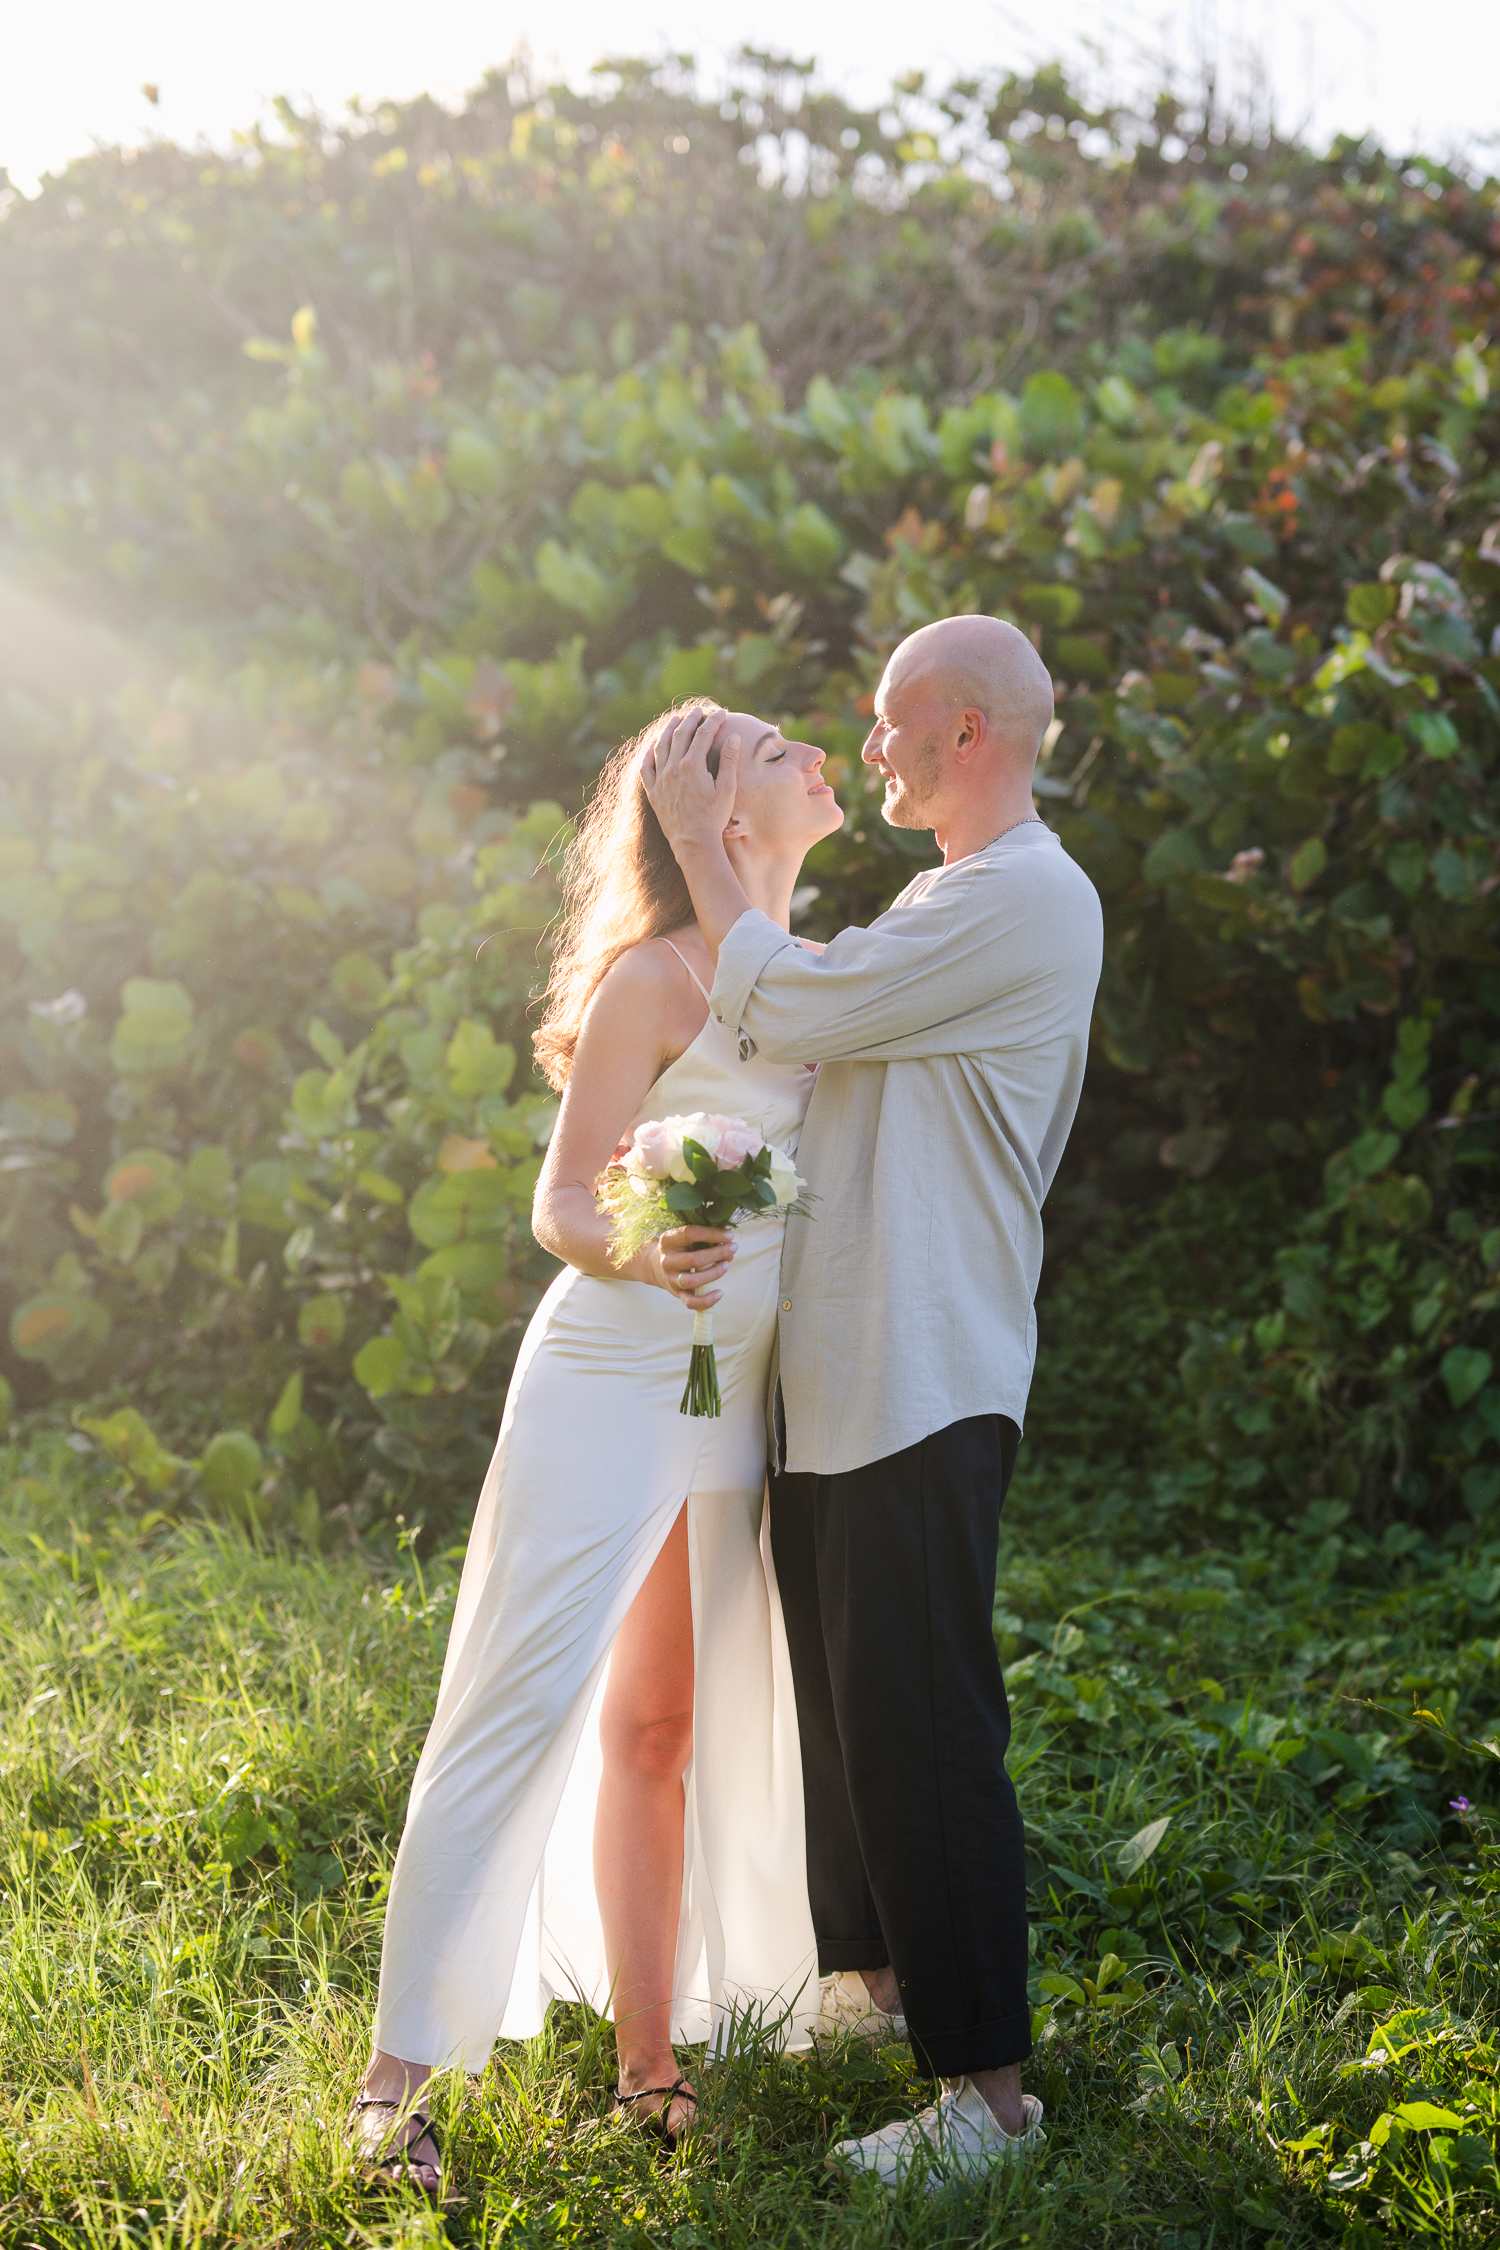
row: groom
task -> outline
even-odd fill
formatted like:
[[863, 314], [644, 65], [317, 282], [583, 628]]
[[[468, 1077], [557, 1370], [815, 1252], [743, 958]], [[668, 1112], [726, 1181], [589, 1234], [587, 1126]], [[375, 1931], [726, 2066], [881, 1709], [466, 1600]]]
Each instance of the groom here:
[[1101, 953], [1101, 909], [1091, 884], [1035, 813], [1030, 783], [1053, 706], [1051, 679], [1025, 635], [994, 618], [954, 617], [920, 629], [898, 646], [885, 670], [863, 759], [883, 776], [888, 824], [934, 831], [944, 865], [918, 876], [868, 930], [846, 929], [819, 956], [748, 904], [721, 842], [734, 797], [738, 746], [719, 711], [692, 711], [648, 751], [642, 775], [717, 963], [710, 1005], [748, 1056], [821, 1065], [797, 1158], [820, 1198], [813, 1220], [789, 1220], [782, 1266], [770, 1529], [793, 1666], [804, 1773], [809, 1883], [827, 2011], [908, 2032], [919, 2064], [946, 2084], [935, 2108], [836, 2150], [832, 2162], [896, 2182], [917, 2155], [949, 2174], [979, 2172], [1035, 2143], [1042, 2107], [1020, 2091], [1021, 2064], [1030, 2052], [1023, 1827], [1004, 1763], [1010, 1724], [992, 1627], [1000, 1507], [1013, 1467], [1034, 1358], [1042, 1206], [1076, 1112]]

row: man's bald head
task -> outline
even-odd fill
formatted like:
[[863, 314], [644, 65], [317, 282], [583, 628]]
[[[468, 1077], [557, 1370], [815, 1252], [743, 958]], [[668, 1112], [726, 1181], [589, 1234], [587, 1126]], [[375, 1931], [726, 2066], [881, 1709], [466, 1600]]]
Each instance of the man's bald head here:
[[904, 697], [910, 690], [929, 698], [950, 718], [970, 707], [982, 713], [1006, 762], [1023, 762], [1028, 776], [1054, 712], [1052, 680], [1030, 640], [1016, 626], [992, 617], [967, 615], [948, 618], [918, 629], [899, 644], [888, 664], [883, 684], [890, 693]]
[[885, 779], [883, 818], [893, 827], [933, 829], [948, 858], [962, 856], [1034, 814], [1030, 791], [1039, 746], [1053, 718], [1052, 681], [1030, 641], [1014, 626], [993, 618], [969, 615], [945, 619], [919, 629], [898, 645], [888, 663], [875, 697], [875, 722], [862, 755]]

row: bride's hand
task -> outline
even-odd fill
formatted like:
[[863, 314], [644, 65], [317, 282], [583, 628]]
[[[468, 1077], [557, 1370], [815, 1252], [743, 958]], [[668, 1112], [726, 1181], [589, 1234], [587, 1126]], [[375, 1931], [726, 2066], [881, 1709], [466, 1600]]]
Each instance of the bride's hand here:
[[645, 1246], [627, 1269], [629, 1277], [664, 1288], [689, 1310], [696, 1312], [711, 1310], [723, 1293], [712, 1285], [722, 1279], [736, 1251], [730, 1230], [699, 1225], [673, 1229]]

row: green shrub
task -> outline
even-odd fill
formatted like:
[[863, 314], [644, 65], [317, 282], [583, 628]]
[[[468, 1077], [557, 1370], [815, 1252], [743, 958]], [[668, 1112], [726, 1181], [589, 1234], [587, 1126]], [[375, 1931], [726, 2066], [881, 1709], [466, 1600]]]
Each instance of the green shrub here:
[[[566, 831], [558, 807], [541, 803], [521, 820], [492, 806], [483, 754], [451, 751], [414, 773], [376, 764], [334, 725], [313, 750], [297, 728], [266, 717], [262, 752], [249, 765], [214, 740], [237, 706], [184, 682], [174, 702], [155, 704], [138, 681], [60, 729], [42, 708], [14, 702], [8, 716], [4, 842], [13, 873], [0, 898], [20, 982], [10, 1028], [2, 1216], [16, 1380], [23, 1398], [97, 1396], [130, 1404], [79, 1423], [136, 1490], [315, 1535], [328, 1511], [351, 1503], [364, 1521], [398, 1503], [422, 1470], [456, 1490], [482, 1466], [508, 1373], [502, 1338], [530, 1306], [545, 1270], [525, 1221], [554, 1102], [517, 1062], [537, 945], [555, 904], [545, 856]], [[203, 1456], [191, 1465], [155, 1446], [141, 1409]]]
[[[810, 859], [800, 907], [814, 934], [877, 913], [931, 848], [880, 823], [857, 761], [880, 662], [903, 631], [953, 609], [1009, 615], [1034, 636], [1060, 685], [1037, 798], [1103, 893], [1109, 942], [1087, 1096], [1049, 1222], [1055, 1272], [1098, 1248], [1108, 1341], [1065, 1280], [1093, 1353], [1090, 1408], [1121, 1438], [1108, 1475], [1145, 1507], [1140, 1445], [1123, 1433], [1142, 1358], [1162, 1367], [1161, 1469], [1217, 1506], [1329, 1503], [1464, 1524], [1494, 1500], [1499, 955], [1494, 936], [1500, 700], [1496, 352], [1487, 345], [1494, 194], [1433, 173], [1433, 196], [1381, 160], [1247, 154], [1245, 197], [1139, 157], [1106, 173], [1071, 139], [1037, 141], [1015, 86], [954, 130], [1004, 135], [1023, 195], [1008, 202], [961, 165], [924, 185], [892, 143], [889, 217], [842, 182], [794, 212], [756, 191], [735, 220], [880, 244], [893, 301], [915, 301], [979, 215], [992, 233], [994, 306], [1061, 212], [1109, 199], [1172, 324], [1088, 281], [1003, 383], [990, 360], [891, 354], [789, 383], [745, 324], [673, 323], [665, 291], [643, 330], [550, 327], [546, 354], [496, 332], [362, 328], [325, 263], [318, 308], [280, 303], [248, 245], [281, 225], [269, 201], [323, 163], [305, 138], [232, 179], [247, 218], [231, 249], [285, 335], [212, 350], [185, 307], [145, 409], [61, 424], [10, 340], [0, 360], [19, 405], [3, 473], [19, 546], [5, 596], [17, 661], [0, 724], [0, 1053], [6, 1376], [23, 1406], [133, 1408], [185, 1464], [237, 1429], [263, 1452], [256, 1518], [287, 1526], [466, 1505], [495, 1422], [513, 1336], [545, 1275], [524, 1218], [550, 1108], [527, 1068], [526, 1003], [544, 967], [552, 848], [607, 749], [680, 694], [758, 706], [822, 745], [851, 817]], [[433, 247], [498, 241], [550, 197], [549, 287], [572, 286], [562, 244], [607, 205], [613, 177], [558, 153], [595, 113], [563, 104], [490, 149], [485, 172], [396, 162], [397, 111], [338, 156], [379, 203], [397, 176]], [[114, 301], [116, 249], [176, 305], [159, 253], [174, 196], [207, 242], [225, 240], [224, 174], [191, 182], [158, 151], [125, 246], [103, 228], [119, 192], [112, 158], [75, 171], [84, 232], [64, 243], [53, 191], [0, 222], [0, 270], [29, 278], [23, 334], [40, 362], [58, 346], [50, 260]], [[1124, 1286], [1138, 1247], [1201, 1235], [1200, 1182], [1243, 1241], [1195, 1251], [1143, 1329]], [[644, 239], [680, 209], [677, 187], [632, 128]], [[1209, 247], [1188, 286], [1159, 231], [1171, 210]], [[1285, 318], [1213, 277], [1275, 271]], [[1043, 1383], [1033, 1437], [1062, 1443], [1067, 1407]], [[627, 90], [642, 134], [668, 96], [649, 74]], [[326, 222], [366, 259], [367, 206]], [[461, 134], [497, 130], [490, 88]], [[1088, 252], [1070, 219], [1057, 271]]]

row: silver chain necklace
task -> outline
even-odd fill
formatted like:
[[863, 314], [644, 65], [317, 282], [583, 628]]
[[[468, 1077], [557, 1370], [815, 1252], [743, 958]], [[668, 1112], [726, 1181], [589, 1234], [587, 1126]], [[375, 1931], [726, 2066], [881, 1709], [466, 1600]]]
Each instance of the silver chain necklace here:
[[1011, 824], [992, 838], [991, 843], [998, 842], [1006, 835], [1023, 825], [1034, 824], [1047, 825], [1040, 814], [1033, 813]]

